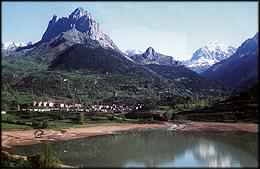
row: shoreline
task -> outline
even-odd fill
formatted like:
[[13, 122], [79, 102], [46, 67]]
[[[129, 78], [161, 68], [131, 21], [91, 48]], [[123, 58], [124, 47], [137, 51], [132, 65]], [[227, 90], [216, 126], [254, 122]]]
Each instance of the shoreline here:
[[20, 130], [2, 131], [2, 142], [1, 144], [2, 148], [12, 148], [12, 146], [32, 145], [33, 144], [42, 143], [46, 141], [62, 141], [82, 138], [98, 136], [115, 134], [117, 132], [127, 131], [135, 129], [156, 129], [163, 128], [167, 129], [173, 128], [174, 132], [190, 132], [188, 131], [197, 132], [243, 132], [258, 133], [258, 124], [252, 123], [234, 123], [212, 122], [199, 122], [191, 121], [193, 122], [181, 123], [164, 122], [158, 123], [137, 124], [131, 123], [113, 123], [109, 125], [105, 124], [99, 124], [98, 126], [77, 128], [69, 128], [60, 130], [50, 129], [43, 129], [44, 133], [40, 138], [35, 138], [34, 133], [37, 129], [31, 130]]

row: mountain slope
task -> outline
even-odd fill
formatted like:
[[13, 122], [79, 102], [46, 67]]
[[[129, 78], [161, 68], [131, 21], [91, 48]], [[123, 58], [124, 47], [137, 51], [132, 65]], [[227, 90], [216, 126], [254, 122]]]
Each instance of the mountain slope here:
[[118, 52], [114, 50], [110, 49], [105, 49], [100, 46], [96, 47], [89, 47], [89, 45], [76, 44], [71, 47], [65, 51], [60, 55], [57, 56], [52, 62], [50, 66], [50, 68], [62, 69], [69, 70], [74, 70], [85, 69], [103, 72], [115, 72], [126, 73], [134, 66], [133, 63], [128, 60]]
[[205, 89], [212, 89], [212, 88], [216, 89], [221, 87], [219, 84], [213, 81], [207, 79], [198, 74], [182, 65], [173, 65], [169, 66], [165, 65], [149, 64], [145, 66], [157, 73], [161, 75], [171, 81], [172, 84], [175, 85], [175, 88], [180, 88], [187, 89], [193, 92], [197, 92], [201, 91]]
[[216, 42], [211, 42], [199, 49], [194, 52], [191, 59], [187, 61], [183, 62], [185, 63], [183, 64], [192, 70], [196, 71], [197, 73], [201, 73], [208, 69], [208, 68], [214, 64], [226, 59], [230, 57], [236, 50], [234, 47], [229, 46], [225, 46]]
[[232, 96], [225, 100], [220, 102], [218, 102], [211, 106], [206, 108], [189, 111], [182, 112], [178, 113], [178, 114], [176, 118], [181, 118], [185, 117], [185, 119], [197, 121], [213, 121], [217, 122], [224, 121], [231, 122], [229, 121], [236, 122], [251, 122], [258, 123], [258, 100], [259, 102], [258, 93], [259, 89], [258, 88], [259, 84], [257, 82], [256, 84], [240, 92], [236, 95]]
[[203, 73], [203, 76], [207, 77], [211, 79], [217, 80], [229, 87], [245, 87], [249, 85], [254, 84], [258, 79], [258, 59], [259, 55], [258, 42], [258, 32], [254, 37], [245, 41], [230, 58], [216, 64]]

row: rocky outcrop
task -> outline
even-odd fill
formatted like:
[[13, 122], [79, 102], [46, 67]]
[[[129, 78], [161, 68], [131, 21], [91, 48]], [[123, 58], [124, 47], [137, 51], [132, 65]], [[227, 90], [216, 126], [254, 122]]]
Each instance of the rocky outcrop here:
[[47, 29], [43, 35], [41, 41], [42, 42], [46, 42], [51, 41], [51, 40], [56, 37], [60, 37], [57, 39], [61, 39], [63, 38], [67, 40], [69, 40], [75, 43], [78, 43], [83, 44], [89, 39], [98, 41], [101, 45], [103, 47], [109, 47], [115, 49], [117, 49], [116, 45], [113, 42], [110, 37], [101, 31], [99, 24], [92, 16], [88, 11], [84, 11], [84, 9], [82, 8], [77, 8], [67, 17], [58, 18], [55, 14], [49, 22]]
[[133, 55], [129, 56], [135, 63], [143, 65], [150, 64], [167, 65], [174, 65], [175, 63], [175, 61], [173, 57], [171, 56], [164, 55], [155, 51], [152, 47], [148, 47], [144, 53], [140, 54]]

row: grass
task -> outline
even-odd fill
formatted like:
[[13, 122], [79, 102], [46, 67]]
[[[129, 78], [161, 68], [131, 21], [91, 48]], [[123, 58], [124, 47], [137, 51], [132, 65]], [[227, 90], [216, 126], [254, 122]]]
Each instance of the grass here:
[[24, 129], [22, 130], [29, 129], [33, 129], [33, 128], [27, 125], [12, 124], [3, 122], [2, 121], [1, 126], [2, 130], [17, 129]]
[[[34, 127], [32, 126], [33, 122], [39, 123], [45, 120], [49, 121], [48, 122], [47, 128], [50, 129], [59, 129], [70, 128], [81, 127], [96, 126], [100, 124], [122, 123], [135, 123], [140, 121], [137, 119], [126, 119], [124, 115], [125, 114], [114, 114], [99, 116], [101, 115], [94, 115], [90, 117], [85, 117], [84, 121], [81, 125], [80, 123], [77, 119], [75, 115], [75, 114], [66, 113], [64, 116], [64, 119], [57, 119], [57, 117], [52, 113], [46, 113], [40, 112], [42, 113], [35, 112], [27, 113], [29, 112], [22, 113], [24, 112], [8, 112], [8, 114], [2, 115], [2, 129], [4, 130], [15, 129], [33, 129]], [[23, 123], [21, 124], [18, 123]]]

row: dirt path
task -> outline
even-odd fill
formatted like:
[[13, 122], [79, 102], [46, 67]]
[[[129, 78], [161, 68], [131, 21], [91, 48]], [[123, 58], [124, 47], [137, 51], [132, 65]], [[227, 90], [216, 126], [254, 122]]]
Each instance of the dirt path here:
[[175, 124], [168, 122], [158, 124], [133, 124], [129, 123], [115, 124], [105, 125], [107, 124], [99, 124], [99, 126], [80, 128], [71, 128], [60, 130], [44, 129], [44, 134], [39, 138], [35, 138], [34, 133], [37, 130], [11, 131], [2, 131], [2, 146], [7, 148], [12, 146], [19, 145], [27, 145], [39, 143], [46, 141], [46, 140], [51, 141], [58, 141], [67, 140], [86, 137], [102, 135], [113, 134], [114, 132], [131, 130], [132, 129], [141, 129], [164, 128], [168, 128], [174, 130], [178, 132], [193, 131], [199, 132], [202, 131], [208, 132], [231, 131], [243, 131], [257, 133], [258, 131], [258, 124], [240, 123], [226, 123], [204, 122], [191, 122], [180, 124]]

